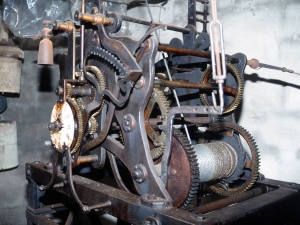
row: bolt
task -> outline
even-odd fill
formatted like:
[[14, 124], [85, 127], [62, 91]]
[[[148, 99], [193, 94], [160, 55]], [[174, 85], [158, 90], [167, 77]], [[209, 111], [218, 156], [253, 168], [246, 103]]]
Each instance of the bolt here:
[[27, 176], [30, 176], [31, 174], [31, 173], [30, 169], [27, 169], [26, 172]]
[[147, 175], [147, 171], [145, 167], [141, 163], [140, 165], [136, 165], [133, 169], [132, 174], [132, 176], [137, 183], [141, 183], [146, 180]]
[[37, 161], [34, 161], [34, 164], [39, 164], [41, 162]]
[[126, 114], [125, 116], [124, 114], [123, 121], [123, 128], [125, 132], [129, 132], [133, 130], [135, 128], [136, 122], [135, 118], [130, 114]]
[[141, 171], [134, 171], [133, 173], [133, 177], [134, 179], [138, 179], [142, 178], [142, 174], [143, 175]]
[[171, 173], [174, 177], [177, 173], [177, 171], [174, 167], [171, 171]]

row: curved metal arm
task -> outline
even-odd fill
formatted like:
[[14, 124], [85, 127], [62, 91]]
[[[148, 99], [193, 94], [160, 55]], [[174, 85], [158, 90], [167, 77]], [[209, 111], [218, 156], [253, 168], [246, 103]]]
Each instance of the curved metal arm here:
[[57, 177], [58, 168], [57, 170], [58, 158], [58, 153], [54, 148], [53, 153], [53, 160], [52, 165], [53, 167], [51, 179], [50, 181], [46, 186], [42, 185], [38, 188], [42, 191], [49, 189], [53, 187]]
[[93, 206], [88, 206], [83, 204], [79, 198], [77, 194], [73, 183], [72, 172], [72, 162], [71, 153], [70, 149], [66, 147], [66, 152], [65, 150], [67, 169], [67, 178], [71, 193], [77, 203], [83, 211], [84, 213], [88, 213], [92, 210], [96, 209], [103, 208], [111, 206], [111, 202], [109, 201], [105, 201], [107, 202], [97, 204]]

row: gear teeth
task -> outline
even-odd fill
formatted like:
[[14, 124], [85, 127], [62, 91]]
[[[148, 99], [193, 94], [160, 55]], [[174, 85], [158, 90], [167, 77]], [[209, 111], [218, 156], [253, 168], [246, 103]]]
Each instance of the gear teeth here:
[[[100, 85], [101, 92], [102, 91], [106, 89], [106, 85], [105, 80], [101, 71], [95, 66], [86, 66], [86, 70], [93, 73], [96, 77]], [[100, 113], [102, 109], [104, 104], [104, 100], [103, 99], [98, 110], [94, 113], [93, 114], [91, 117], [95, 117], [94, 118]]]
[[254, 139], [246, 129], [242, 127], [237, 124], [230, 122], [225, 122], [223, 123], [219, 123], [209, 128], [207, 132], [213, 133], [211, 132], [217, 132], [223, 129], [224, 128], [228, 128], [233, 130], [238, 133], [244, 138], [248, 145], [251, 151], [252, 158], [252, 162], [251, 171], [249, 178], [242, 184], [240, 186], [231, 188], [231, 187], [226, 191], [214, 185], [210, 186], [210, 189], [215, 192], [221, 195], [226, 196], [230, 196], [246, 191], [251, 188], [256, 181], [259, 173], [259, 168], [260, 160], [259, 151]]
[[[158, 90], [159, 89], [154, 88], [152, 94], [153, 92], [152, 96], [149, 101], [148, 104], [157, 104], [159, 107], [162, 115], [167, 116], [169, 112], [170, 108], [169, 107], [168, 101], [167, 101], [165, 96], [162, 91]], [[150, 153], [152, 158], [155, 159], [159, 158], [162, 155], [165, 148], [165, 143], [162, 144], [162, 145], [151, 150]], [[160, 139], [164, 140], [163, 141], [164, 143], [165, 139], [165, 134], [163, 131], [160, 135]], [[163, 120], [163, 124], [166, 124], [166, 120], [167, 119]], [[161, 142], [161, 140], [153, 140], [151, 141], [156, 141]]]
[[68, 83], [67, 82], [66, 91], [67, 92], [66, 95], [67, 97], [71, 97], [72, 93], [72, 85]]
[[91, 125], [91, 129], [90, 134], [93, 134], [97, 132], [98, 128], [98, 124], [95, 118], [96, 117], [91, 116], [90, 121]]
[[182, 144], [190, 162], [190, 167], [192, 176], [191, 177], [191, 183], [189, 192], [188, 196], [182, 205], [181, 208], [185, 209], [188, 208], [197, 193], [199, 185], [200, 180], [199, 179], [199, 168], [195, 153], [195, 152], [192, 146], [185, 135], [180, 131], [176, 129], [174, 129], [174, 135], [177, 139]]
[[[227, 106], [226, 105], [223, 114], [227, 114], [227, 113], [231, 112], [236, 109], [241, 102], [242, 100], [244, 89], [244, 82], [242, 77], [238, 69], [230, 63], [226, 63], [226, 67], [228, 71], [229, 70], [235, 78], [236, 79], [238, 92], [234, 100]], [[201, 76], [200, 83], [202, 84], [207, 81], [208, 77], [209, 76], [210, 76], [212, 72], [212, 69], [209, 65], [203, 73], [202, 78]], [[207, 105], [212, 106], [212, 101], [211, 103], [207, 97], [207, 94], [200, 94], [200, 100], [203, 105]]]
[[129, 74], [129, 71], [123, 64], [119, 59], [112, 54], [104, 49], [99, 47], [93, 47], [91, 51], [91, 54], [99, 56], [105, 60], [110, 64], [114, 66], [119, 72], [120, 73], [125, 74]]

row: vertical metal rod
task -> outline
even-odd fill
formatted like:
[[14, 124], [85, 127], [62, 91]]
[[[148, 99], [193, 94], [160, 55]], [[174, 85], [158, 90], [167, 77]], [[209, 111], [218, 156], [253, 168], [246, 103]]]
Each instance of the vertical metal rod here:
[[[223, 112], [224, 106], [224, 99], [223, 84], [227, 74], [226, 69], [224, 45], [223, 30], [221, 22], [218, 20], [217, 15], [217, 11], [216, 0], [211, 0], [212, 21], [211, 22], [209, 27], [210, 31], [211, 51], [211, 63], [213, 78], [218, 83], [219, 91], [219, 96], [221, 113]], [[212, 91], [212, 96], [215, 109], [217, 107], [215, 97], [215, 95]], [[221, 48], [221, 60], [220, 57], [220, 46]], [[221, 67], [222, 65], [222, 70], [221, 71]], [[221, 63], [222, 60], [222, 64]]]
[[[168, 65], [165, 57], [164, 54], [162, 54], [164, 63], [167, 70], [168, 77], [171, 82], [172, 80], [171, 73], [170, 73]], [[174, 96], [178, 107], [180, 107], [180, 103], [178, 97], [178, 96], [175, 89], [173, 88], [172, 87], [173, 94]], [[152, 23], [154, 23], [154, 21], [149, 7], [148, 0], [145, 0], [147, 6], [148, 12], [150, 16]], [[190, 137], [186, 124], [184, 124], [184, 128], [188, 139], [191, 143], [191, 141]], [[156, 31], [155, 30], [155, 34], [157, 38], [159, 43], [160, 43], [160, 39]], [[181, 114], [181, 118], [184, 118], [183, 114]]]
[[203, 24], [203, 32], [207, 33], [207, 21], [208, 7], [208, 3], [206, 0], [204, 3], [203, 18], [204, 23]]
[[188, 24], [191, 24], [196, 27], [196, 0], [188, 0]]
[[[81, 71], [83, 75], [84, 59], [84, 46], [85, 32], [85, 28], [84, 21], [81, 21], [81, 25], [80, 26], [81, 28], [80, 33], [81, 37], [80, 42], [80, 73]], [[81, 11], [81, 13], [85, 13], [86, 9], [85, 8], [85, 0], [82, 0]]]
[[[164, 54], [162, 54], [164, 62], [164, 63], [166, 66], [168, 77], [171, 82], [172, 80], [172, 78], [170, 73], [169, 68], [167, 64], [166, 58], [165, 58]], [[177, 93], [176, 92], [175, 88], [172, 88], [173, 94], [175, 98], [177, 106], [180, 107], [180, 104]], [[185, 124], [183, 125], [188, 139], [191, 143], [191, 141], [190, 136], [188, 130], [187, 125]], [[181, 118], [184, 119], [184, 115], [182, 114], [180, 114]]]

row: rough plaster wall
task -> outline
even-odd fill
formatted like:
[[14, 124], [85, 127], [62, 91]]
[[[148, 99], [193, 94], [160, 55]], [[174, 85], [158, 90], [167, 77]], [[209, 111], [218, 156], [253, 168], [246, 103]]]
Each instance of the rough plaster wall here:
[[[247, 66], [245, 73], [245, 89], [244, 96], [239, 123], [252, 133], [260, 149], [261, 155], [261, 171], [266, 177], [286, 181], [291, 181], [300, 183], [300, 177], [299, 173], [300, 169], [300, 151], [299, 138], [300, 128], [298, 125], [300, 121], [299, 113], [300, 107], [300, 76], [267, 69], [254, 70]], [[296, 0], [280, 1], [270, 1], [266, 0], [262, 1], [257, 1], [246, 0], [242, 1], [218, 1], [219, 17], [223, 24], [224, 29], [226, 53], [231, 54], [238, 52], [244, 53], [248, 59], [257, 58], [260, 62], [264, 63], [292, 69], [297, 72], [300, 72], [299, 56], [300, 44], [300, 17], [299, 13], [300, 7], [300, 2]]]
[[[300, 168], [300, 147], [298, 143], [299, 126], [300, 76], [265, 69], [255, 70], [247, 68], [246, 73], [245, 93], [240, 115], [239, 123], [252, 133], [260, 148], [262, 161], [260, 171], [270, 178], [300, 183], [300, 176], [298, 172]], [[58, 65], [46, 69], [36, 65], [37, 53], [37, 45], [25, 41], [21, 46], [25, 53], [25, 59], [23, 64], [21, 80], [21, 95], [8, 98], [8, 109], [0, 116], [2, 120], [16, 120], [18, 124], [18, 139], [19, 167], [12, 170], [0, 172], [0, 225], [21, 224], [26, 224], [25, 209], [27, 205], [26, 198], [26, 185], [24, 163], [37, 160], [48, 161], [51, 153], [48, 148], [43, 146], [43, 141], [49, 139], [49, 133], [46, 127], [53, 105], [57, 98], [53, 92], [57, 84], [58, 76]], [[300, 2], [291, 0], [285, 1], [272, 1], [262, 0], [258, 1], [244, 0], [237, 1], [218, 1], [218, 9], [219, 17], [224, 27], [226, 53], [231, 54], [238, 52], [246, 54], [249, 59], [256, 58], [262, 62], [286, 67], [300, 72], [300, 66], [297, 61], [300, 42], [299, 19]], [[160, 21], [185, 27], [187, 19], [187, 1], [177, 0], [171, 0], [162, 8], [159, 14], [160, 7], [151, 7], [155, 21]], [[128, 15], [149, 19], [147, 8], [129, 9]], [[161, 43], [168, 43], [174, 36], [181, 37], [177, 32], [160, 32]], [[141, 37], [146, 29], [143, 25], [130, 25], [131, 31], [134, 36]], [[55, 54], [63, 50], [56, 48]]]
[[[24, 50], [25, 55], [24, 62], [22, 66], [21, 85], [21, 92], [19, 96], [7, 96], [8, 106], [6, 111], [0, 115], [0, 121], [5, 120], [13, 120], [17, 121], [18, 150], [19, 162], [19, 166], [15, 169], [4, 171], [0, 171], [0, 225], [17, 225], [26, 224], [25, 210], [27, 206], [27, 199], [26, 195], [27, 181], [25, 178], [25, 163], [36, 161], [49, 161], [51, 157], [51, 150], [44, 146], [44, 141], [49, 139], [49, 133], [47, 126], [54, 103], [58, 97], [53, 93], [57, 85], [59, 76], [58, 65], [51, 67], [44, 67], [36, 64], [37, 57], [38, 41], [34, 42], [30, 40], [23, 40], [20, 47]], [[55, 56], [62, 49], [55, 49], [54, 52]]]

